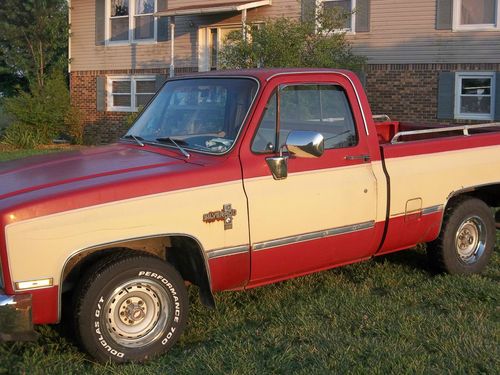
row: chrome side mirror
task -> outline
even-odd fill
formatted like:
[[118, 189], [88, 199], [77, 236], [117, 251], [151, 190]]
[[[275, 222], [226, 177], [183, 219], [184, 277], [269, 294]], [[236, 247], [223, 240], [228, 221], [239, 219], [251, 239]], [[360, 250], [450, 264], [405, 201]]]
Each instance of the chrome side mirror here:
[[288, 136], [286, 142], [286, 146], [289, 152], [297, 157], [310, 158], [316, 158], [322, 156], [324, 152], [324, 139], [323, 135], [317, 132], [311, 131], [291, 131]]
[[322, 156], [324, 152], [324, 137], [319, 133], [311, 131], [291, 131], [288, 136], [285, 145], [280, 148], [279, 156], [274, 156], [266, 158], [266, 161], [270, 169], [275, 180], [281, 180], [287, 178], [288, 174], [288, 156], [284, 156], [282, 150], [286, 147], [290, 153], [297, 157], [312, 158], [316, 158]]

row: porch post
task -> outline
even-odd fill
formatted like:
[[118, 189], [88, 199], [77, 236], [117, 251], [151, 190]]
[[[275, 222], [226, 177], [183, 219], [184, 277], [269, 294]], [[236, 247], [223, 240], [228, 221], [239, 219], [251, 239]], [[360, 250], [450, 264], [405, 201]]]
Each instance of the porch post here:
[[175, 17], [171, 16], [169, 21], [170, 27], [171, 52], [170, 50], [171, 57], [171, 61], [169, 69], [169, 76], [174, 78], [175, 74]]
[[247, 40], [247, 31], [246, 27], [247, 19], [247, 9], [243, 9], [242, 12], [242, 34], [244, 42], [248, 41]]

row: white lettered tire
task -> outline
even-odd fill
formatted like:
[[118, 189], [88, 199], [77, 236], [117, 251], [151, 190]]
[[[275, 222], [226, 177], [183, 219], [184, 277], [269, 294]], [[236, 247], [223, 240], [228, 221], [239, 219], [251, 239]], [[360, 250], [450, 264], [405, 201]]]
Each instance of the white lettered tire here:
[[105, 258], [91, 269], [75, 292], [75, 326], [78, 339], [85, 350], [99, 362], [139, 362], [147, 360], [169, 350], [183, 333], [188, 317], [188, 295], [182, 278], [174, 267], [162, 260], [148, 255], [135, 255], [119, 253]]

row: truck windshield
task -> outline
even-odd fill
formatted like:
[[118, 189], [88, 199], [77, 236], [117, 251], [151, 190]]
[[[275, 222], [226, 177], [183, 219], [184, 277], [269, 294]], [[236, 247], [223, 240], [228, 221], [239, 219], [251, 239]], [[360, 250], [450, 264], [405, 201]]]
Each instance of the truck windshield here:
[[257, 82], [252, 79], [242, 78], [196, 78], [169, 81], [136, 121], [125, 137], [139, 139], [145, 143], [159, 144], [169, 147], [176, 147], [174, 142], [183, 148], [217, 154], [224, 153], [231, 148], [238, 135], [258, 89]]

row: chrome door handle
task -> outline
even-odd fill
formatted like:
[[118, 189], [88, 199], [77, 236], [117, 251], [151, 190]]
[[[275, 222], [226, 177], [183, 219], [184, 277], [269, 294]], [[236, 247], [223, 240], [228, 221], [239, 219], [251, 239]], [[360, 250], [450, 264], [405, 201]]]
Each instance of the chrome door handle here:
[[353, 161], [356, 160], [362, 160], [365, 162], [369, 162], [371, 159], [370, 155], [349, 155], [344, 157], [345, 160]]

